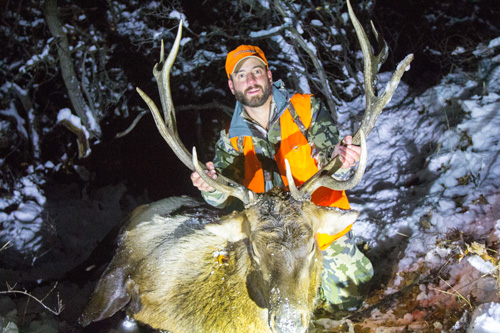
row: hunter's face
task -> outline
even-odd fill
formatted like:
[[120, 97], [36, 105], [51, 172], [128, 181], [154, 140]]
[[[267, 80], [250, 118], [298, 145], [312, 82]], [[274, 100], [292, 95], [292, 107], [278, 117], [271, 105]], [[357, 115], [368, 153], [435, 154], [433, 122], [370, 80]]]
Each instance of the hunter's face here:
[[242, 61], [242, 64], [238, 66], [228, 82], [230, 88], [236, 99], [245, 106], [254, 107], [262, 106], [268, 100], [272, 93], [272, 76], [270, 71], [266, 69], [266, 67], [263, 62], [255, 58], [249, 58]]

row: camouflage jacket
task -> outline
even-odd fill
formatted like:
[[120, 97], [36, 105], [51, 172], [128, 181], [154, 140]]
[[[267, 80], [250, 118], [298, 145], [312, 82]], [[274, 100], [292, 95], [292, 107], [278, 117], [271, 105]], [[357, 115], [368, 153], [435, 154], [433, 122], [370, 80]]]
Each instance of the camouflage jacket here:
[[[265, 186], [266, 191], [276, 186], [284, 187], [274, 156], [279, 146], [281, 139], [280, 117], [290, 104], [290, 98], [294, 95], [285, 89], [282, 81], [278, 81], [273, 84], [273, 98], [268, 131], [247, 116], [241, 103], [237, 102], [230, 125], [229, 130], [224, 129], [220, 133], [220, 137], [216, 145], [214, 163], [217, 172], [241, 184], [244, 178], [244, 158], [242, 146], [242, 140], [238, 140], [238, 151], [232, 145], [230, 138], [237, 137], [241, 138], [251, 135], [256, 152], [264, 170]], [[313, 155], [317, 160], [320, 167], [328, 162], [335, 146], [339, 141], [339, 132], [331, 116], [322, 103], [312, 95], [311, 104], [312, 120], [306, 135], [309, 143], [313, 149]], [[224, 208], [231, 200], [228, 196], [218, 191], [208, 192], [201, 191], [202, 195], [206, 202], [215, 207]], [[334, 176], [339, 179], [345, 179], [350, 175], [348, 170], [340, 169]]]

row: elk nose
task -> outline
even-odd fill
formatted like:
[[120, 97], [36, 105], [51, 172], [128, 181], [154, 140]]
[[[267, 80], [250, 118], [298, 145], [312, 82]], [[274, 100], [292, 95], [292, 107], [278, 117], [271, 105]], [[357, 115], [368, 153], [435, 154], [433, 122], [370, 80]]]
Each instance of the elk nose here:
[[302, 333], [306, 331], [308, 327], [307, 315], [304, 314], [297, 311], [297, 312], [288, 313], [281, 316], [274, 313], [270, 315], [269, 325], [272, 332], [279, 333]]

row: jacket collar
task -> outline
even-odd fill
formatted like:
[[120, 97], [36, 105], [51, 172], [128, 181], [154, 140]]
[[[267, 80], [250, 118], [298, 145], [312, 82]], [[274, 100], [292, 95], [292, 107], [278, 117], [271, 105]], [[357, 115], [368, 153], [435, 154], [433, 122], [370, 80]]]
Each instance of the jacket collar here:
[[[243, 105], [237, 101], [233, 114], [228, 134], [229, 138], [244, 136], [249, 136], [262, 137], [262, 133], [256, 129], [253, 123], [245, 119], [242, 115], [243, 109]], [[290, 103], [290, 99], [293, 94], [291, 94], [286, 90], [282, 81], [279, 80], [273, 83], [273, 99], [276, 106], [276, 112], [271, 116], [272, 118], [269, 125], [270, 127], [279, 119]]]

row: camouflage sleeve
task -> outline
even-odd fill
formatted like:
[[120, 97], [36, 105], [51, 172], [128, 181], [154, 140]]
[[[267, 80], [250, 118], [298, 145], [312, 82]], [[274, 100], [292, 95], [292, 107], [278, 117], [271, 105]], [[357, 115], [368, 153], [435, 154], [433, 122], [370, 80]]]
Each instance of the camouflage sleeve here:
[[[217, 172], [230, 179], [241, 184], [243, 180], [244, 158], [243, 154], [234, 149], [225, 130], [221, 130], [219, 139], [216, 144], [215, 151], [215, 156], [213, 162]], [[201, 192], [202, 196], [207, 203], [218, 208], [224, 208], [234, 199], [219, 191], [216, 190], [211, 192]]]
[[[313, 96], [311, 98], [311, 107], [312, 119], [308, 131], [308, 140], [313, 149], [313, 155], [318, 162], [319, 167], [326, 165], [330, 160], [336, 144], [341, 140], [340, 135], [337, 127], [333, 119], [323, 103]], [[351, 173], [349, 169], [339, 169], [333, 176], [341, 181], [349, 178]]]

